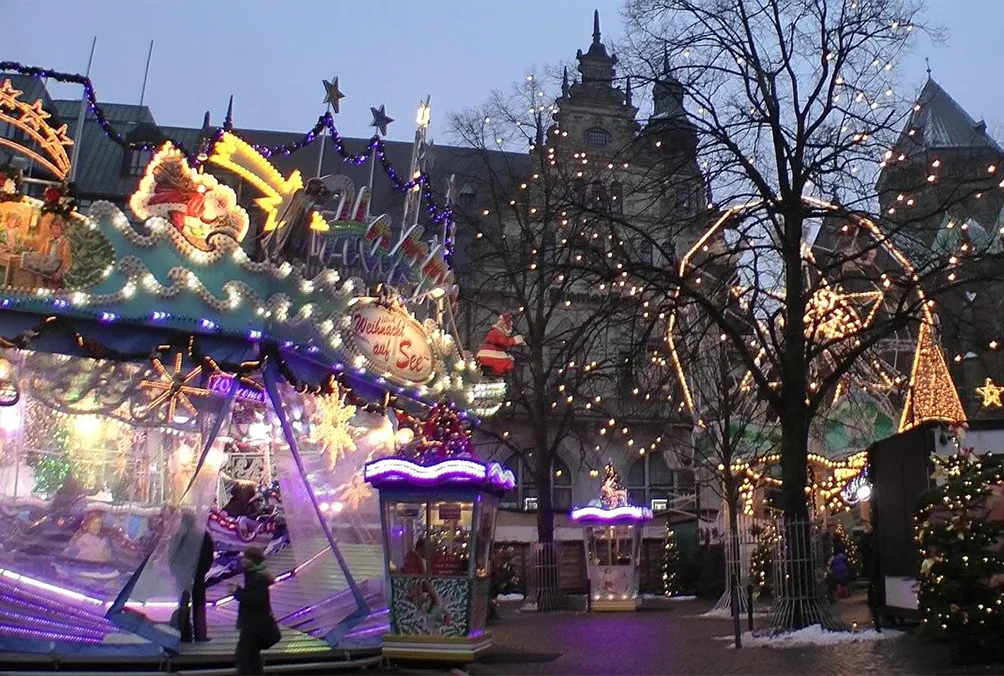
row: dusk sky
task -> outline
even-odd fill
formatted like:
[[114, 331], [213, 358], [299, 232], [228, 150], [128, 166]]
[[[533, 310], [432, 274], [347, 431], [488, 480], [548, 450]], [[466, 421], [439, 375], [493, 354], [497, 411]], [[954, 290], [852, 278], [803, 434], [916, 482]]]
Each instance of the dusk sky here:
[[[417, 103], [431, 94], [433, 114], [430, 136], [447, 143], [446, 114], [483, 102], [493, 89], [505, 89], [533, 68], [573, 61], [576, 49], [589, 47], [593, 8], [600, 9], [604, 41], [614, 45], [622, 35], [621, 2], [614, 0], [443, 0], [270, 2], [265, 0], [72, 2], [0, 0], [0, 22], [9, 28], [0, 48], [0, 59], [84, 73], [92, 38], [99, 38], [91, 73], [100, 101], [138, 103], [149, 42], [155, 43], [145, 101], [161, 125], [200, 126], [204, 111], [212, 110], [214, 123], [222, 120], [229, 95], [235, 96], [235, 121], [240, 127], [301, 131], [309, 129], [324, 110], [321, 80], [338, 74], [345, 98], [335, 124], [347, 136], [370, 137], [370, 107], [386, 103], [388, 115], [398, 120], [389, 127], [391, 139], [411, 140]], [[949, 29], [948, 44], [932, 46], [926, 39], [901, 67], [908, 88], [917, 90], [926, 78], [924, 58], [929, 56], [934, 77], [977, 119], [983, 117], [999, 139], [1004, 131], [1004, 53], [997, 47], [1004, 24], [1004, 2], [989, 0], [932, 0], [928, 5], [928, 19]], [[60, 98], [78, 97], [80, 88], [52, 86], [51, 93]]]

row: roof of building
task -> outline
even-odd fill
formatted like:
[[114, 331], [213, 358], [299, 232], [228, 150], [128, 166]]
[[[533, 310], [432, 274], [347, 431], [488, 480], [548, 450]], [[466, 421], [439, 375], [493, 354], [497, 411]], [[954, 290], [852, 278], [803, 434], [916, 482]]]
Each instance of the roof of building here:
[[934, 79], [929, 77], [918, 97], [913, 111], [896, 144], [897, 151], [908, 154], [941, 149], [990, 149], [1004, 153], [1001, 147], [987, 132], [985, 122], [975, 121]]
[[[129, 176], [123, 170], [126, 150], [107, 137], [91, 110], [87, 110], [82, 134], [78, 135], [77, 128], [78, 112], [81, 104], [79, 100], [55, 100], [54, 104], [61, 117], [67, 122], [70, 134], [80, 146], [74, 178], [79, 195], [92, 199], [103, 198], [115, 201], [118, 195], [129, 195], [138, 186], [138, 177]], [[157, 126], [149, 107], [129, 104], [102, 104], [101, 108], [107, 120], [121, 135], [129, 137], [138, 126]]]

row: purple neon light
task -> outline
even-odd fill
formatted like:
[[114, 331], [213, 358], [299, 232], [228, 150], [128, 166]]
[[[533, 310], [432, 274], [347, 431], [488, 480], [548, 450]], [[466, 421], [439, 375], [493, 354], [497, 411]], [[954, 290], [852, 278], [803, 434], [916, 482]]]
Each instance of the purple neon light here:
[[382, 458], [366, 464], [364, 468], [364, 480], [375, 485], [390, 482], [399, 482], [403, 484], [418, 487], [427, 487], [457, 485], [476, 485], [505, 491], [510, 490], [515, 486], [514, 474], [497, 463], [487, 463], [471, 459], [451, 458], [427, 465], [420, 464], [405, 458]]
[[609, 509], [593, 506], [581, 507], [573, 509], [570, 517], [572, 521], [592, 521], [602, 523], [643, 523], [653, 519], [653, 512], [645, 507], [628, 505]]

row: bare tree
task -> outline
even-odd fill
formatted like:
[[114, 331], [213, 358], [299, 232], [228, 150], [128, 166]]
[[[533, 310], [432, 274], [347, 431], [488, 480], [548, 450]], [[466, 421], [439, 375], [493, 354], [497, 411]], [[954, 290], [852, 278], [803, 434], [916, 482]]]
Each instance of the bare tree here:
[[[964, 415], [951, 383], [944, 383], [943, 359], [933, 332], [935, 301], [971, 284], [984, 284], [1000, 275], [992, 245], [963, 241], [954, 252], [930, 247], [939, 229], [930, 225], [944, 212], [997, 188], [994, 163], [983, 163], [979, 177], [950, 183], [939, 178], [951, 168], [920, 154], [915, 160], [900, 152], [915, 105], [896, 94], [896, 63], [918, 32], [916, 4], [900, 0], [632, 0], [626, 12], [636, 77], [656, 82], [655, 113], [639, 142], [696, 133], [699, 164], [722, 209], [710, 210], [705, 234], [694, 236], [691, 223], [668, 221], [642, 230], [627, 218], [610, 225], [615, 240], [647, 239], [662, 255], [640, 260], [626, 246], [589, 257], [596, 283], [628, 284], [669, 318], [670, 338], [679, 330], [681, 313], [688, 312], [720, 333], [751, 391], [779, 426], [784, 512], [790, 523], [808, 524], [807, 500], [809, 437], [813, 421], [857, 391], [875, 398], [898, 418], [901, 429], [927, 420], [956, 420]], [[657, 196], [677, 190], [681, 176], [656, 162], [648, 167], [647, 193]], [[816, 616], [810, 600], [794, 608], [789, 621], [796, 627]], [[696, 413], [694, 392], [682, 377], [679, 407]], [[794, 580], [810, 578], [809, 569], [792, 569]], [[895, 179], [875, 182], [896, 167]], [[675, 351], [678, 372], [688, 369]], [[795, 533], [793, 539], [808, 541], [807, 533]], [[924, 362], [923, 374], [910, 365]]]
[[[466, 323], [476, 342], [501, 313], [511, 312], [523, 344], [513, 347], [516, 368], [506, 376], [507, 394], [498, 416], [482, 424], [479, 430], [522, 459], [522, 466], [532, 473], [537, 496], [537, 532], [542, 551], [538, 608], [554, 608], [558, 581], [554, 553], [548, 549], [555, 539], [552, 497], [556, 458], [577, 453], [580, 462], [595, 468], [602, 464], [601, 451], [613, 438], [629, 447], [644, 448], [645, 442], [633, 438], [626, 421], [644, 417], [659, 397], [642, 395], [636, 384], [637, 369], [651, 360], [646, 351], [654, 328], [650, 321], [634, 322], [638, 300], [607, 285], [596, 286], [579, 270], [587, 238], [597, 240], [609, 230], [611, 199], [623, 198], [589, 190], [579, 164], [560, 160], [554, 131], [543, 126], [555, 109], [532, 75], [507, 93], [496, 93], [483, 107], [453, 116], [452, 126], [460, 145], [471, 148], [468, 174], [454, 178], [461, 233], [467, 231], [469, 240], [458, 255], [457, 266]], [[627, 389], [639, 394], [628, 407], [618, 403]]]

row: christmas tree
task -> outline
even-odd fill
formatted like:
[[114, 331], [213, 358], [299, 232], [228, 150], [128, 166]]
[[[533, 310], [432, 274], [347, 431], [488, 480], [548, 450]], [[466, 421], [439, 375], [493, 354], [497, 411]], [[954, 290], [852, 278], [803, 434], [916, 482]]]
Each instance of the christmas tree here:
[[452, 406], [445, 404], [437, 404], [430, 411], [423, 421], [417, 424], [417, 438], [413, 448], [418, 462], [429, 463], [453, 457], [475, 457], [474, 448], [469, 429], [460, 415]]
[[498, 581], [498, 594], [504, 594], [520, 593], [523, 591], [519, 571], [515, 565], [515, 548], [510, 544], [496, 546], [496, 569], [495, 573]]
[[772, 590], [772, 580], [774, 551], [778, 543], [778, 536], [776, 528], [769, 523], [766, 527], [754, 526], [752, 532], [756, 539], [756, 545], [750, 559], [750, 580], [753, 586], [754, 599], [769, 595]]
[[846, 557], [853, 575], [856, 575], [860, 568], [860, 559], [857, 544], [852, 535], [848, 534], [842, 524], [837, 524], [834, 534], [833, 541], [833, 555], [842, 550]]
[[664, 545], [662, 561], [662, 576], [663, 594], [668, 597], [678, 593], [679, 589], [677, 585], [677, 569], [679, 561], [679, 552], [675, 533], [667, 522], [664, 537]]
[[1004, 631], [1004, 615], [999, 584], [1004, 571], [1004, 559], [995, 545], [1004, 535], [1004, 523], [994, 514], [999, 508], [1001, 475], [974, 454], [971, 447], [947, 458], [935, 458], [935, 477], [939, 484], [927, 494], [917, 515], [917, 538], [922, 559], [918, 600], [925, 628], [935, 636], [952, 640], [956, 646], [992, 647]]
[[85, 227], [71, 221], [66, 235], [73, 253], [72, 264], [63, 282], [65, 288], [87, 288], [103, 280], [106, 269], [114, 263], [114, 248], [108, 239], [99, 231]]

